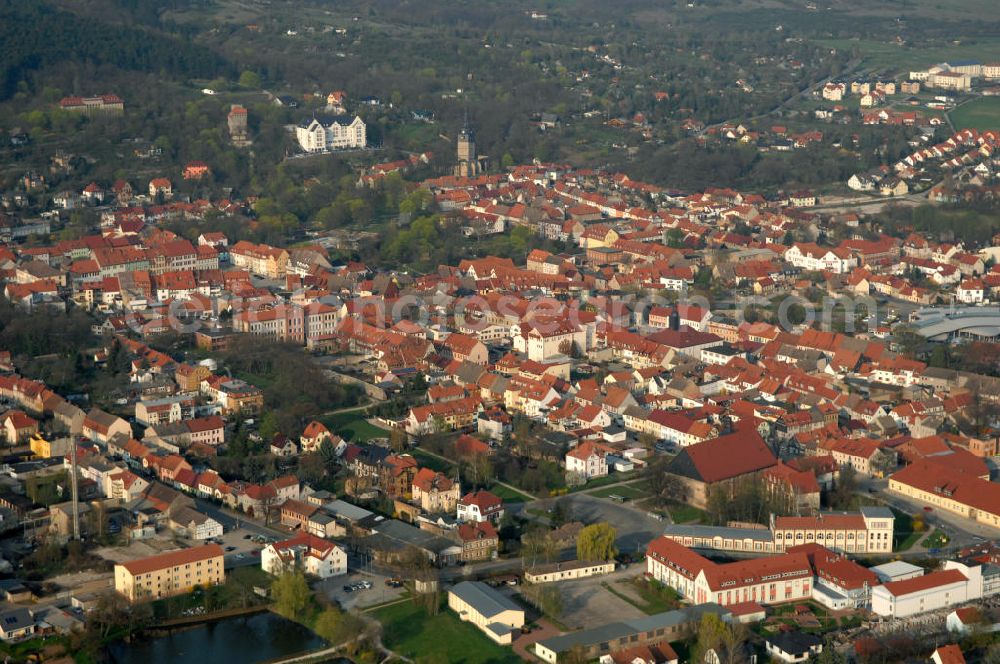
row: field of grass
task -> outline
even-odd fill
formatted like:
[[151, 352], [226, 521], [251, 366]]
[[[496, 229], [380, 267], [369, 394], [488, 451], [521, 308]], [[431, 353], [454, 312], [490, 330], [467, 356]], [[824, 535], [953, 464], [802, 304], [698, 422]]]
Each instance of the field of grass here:
[[678, 524], [691, 523], [698, 523], [703, 522], [706, 515], [704, 511], [689, 505], [675, 503], [667, 506], [667, 510], [674, 522]]
[[512, 650], [496, 644], [475, 627], [462, 621], [444, 606], [437, 616], [428, 616], [425, 610], [411, 602], [405, 602], [380, 609], [371, 614], [383, 625], [383, 640], [386, 646], [404, 657], [418, 658], [422, 661], [459, 662], [466, 664], [514, 664], [522, 661]]
[[429, 468], [437, 472], [447, 472], [451, 469], [452, 464], [445, 460], [434, 456], [419, 448], [409, 451], [418, 461], [421, 466]]
[[934, 64], [951, 60], [976, 59], [982, 61], [1000, 60], [1000, 38], [963, 41], [957, 44], [944, 44], [921, 48], [902, 46], [886, 41], [859, 39], [819, 39], [815, 41], [825, 46], [849, 51], [856, 49], [862, 54], [862, 69], [891, 70], [900, 73], [918, 69], [925, 69]]
[[925, 538], [921, 544], [924, 548], [931, 549], [939, 549], [947, 546], [950, 540], [946, 534], [939, 530], [935, 529], [932, 533]]
[[246, 372], [236, 372], [236, 377], [250, 384], [263, 390], [271, 386], [273, 379], [265, 375]]
[[606, 498], [612, 495], [618, 495], [630, 500], [640, 499], [648, 496], [648, 492], [633, 484], [625, 485], [605, 487], [589, 494], [595, 497]]
[[511, 503], [532, 502], [533, 498], [525, 494], [500, 484], [495, 484], [489, 488], [489, 491], [500, 498], [505, 502]]
[[[606, 583], [602, 584], [605, 588], [620, 598], [634, 606], [648, 615], [652, 615], [676, 609], [679, 605], [679, 597], [674, 590], [657, 582], [641, 576], [633, 579], [621, 579], [614, 583]], [[616, 588], [620, 585], [629, 585], [641, 598], [641, 602], [636, 600], [627, 590]]]
[[981, 130], [993, 130], [1000, 129], [1000, 97], [983, 97], [964, 104], [950, 112], [949, 116], [956, 129], [971, 128]]
[[367, 422], [363, 411], [353, 411], [322, 418], [323, 423], [334, 433], [351, 442], [366, 442], [375, 438], [385, 438], [389, 436], [389, 432]]
[[924, 536], [924, 532], [914, 532], [912, 526], [913, 520], [911, 516], [893, 508], [891, 508], [895, 516], [894, 531], [894, 549], [897, 551], [906, 551]]
[[592, 489], [596, 487], [602, 487], [611, 484], [615, 484], [637, 478], [636, 471], [620, 473], [616, 472], [601, 477], [589, 480], [586, 484], [570, 488], [571, 493]]

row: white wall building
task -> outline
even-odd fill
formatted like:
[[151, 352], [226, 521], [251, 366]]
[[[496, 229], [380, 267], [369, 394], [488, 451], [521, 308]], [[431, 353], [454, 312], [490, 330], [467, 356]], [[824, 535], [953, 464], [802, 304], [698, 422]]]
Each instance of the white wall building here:
[[320, 152], [332, 150], [363, 149], [367, 143], [365, 123], [357, 115], [352, 119], [348, 116], [337, 116], [335, 117], [314, 117], [299, 124], [296, 128], [296, 137], [301, 148], [307, 152]]
[[345, 550], [334, 543], [307, 533], [301, 532], [292, 539], [270, 544], [261, 551], [261, 569], [276, 576], [289, 569], [300, 569], [304, 572], [323, 579], [347, 573], [347, 556]]
[[695, 604], [713, 602], [726, 606], [748, 602], [753, 602], [768, 605], [811, 599], [814, 576], [807, 556], [803, 553], [786, 554], [718, 564], [665, 537], [651, 541], [646, 550], [647, 574], [654, 579], [676, 590], [681, 596]]
[[567, 472], [577, 473], [588, 480], [595, 477], [602, 477], [608, 475], [608, 467], [606, 457], [606, 451], [599, 446], [590, 441], [585, 441], [566, 454], [565, 463]]
[[810, 271], [819, 271], [826, 270], [838, 274], [843, 274], [848, 272], [857, 265], [857, 261], [848, 251], [838, 248], [828, 248], [809, 243], [797, 243], [785, 251], [784, 259], [795, 267]]
[[968, 575], [959, 569], [948, 569], [936, 571], [916, 578], [891, 582], [874, 588], [872, 592], [872, 611], [876, 614], [885, 617], [902, 618], [942, 609], [951, 606], [965, 603], [981, 597], [982, 581], [981, 570], [977, 567], [971, 568], [963, 566]]

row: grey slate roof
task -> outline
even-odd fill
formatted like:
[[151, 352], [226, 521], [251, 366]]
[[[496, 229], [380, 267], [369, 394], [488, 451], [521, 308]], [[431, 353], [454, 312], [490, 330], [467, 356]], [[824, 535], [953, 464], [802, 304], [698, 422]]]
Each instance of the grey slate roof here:
[[541, 645], [556, 653], [566, 652], [578, 646], [585, 647], [626, 637], [686, 623], [697, 623], [703, 614], [710, 612], [724, 617], [729, 613], [723, 606], [713, 603], [699, 605], [652, 615], [634, 620], [610, 623], [599, 627], [566, 634], [539, 641]]
[[868, 518], [877, 518], [890, 519], [894, 518], [894, 514], [888, 507], [878, 506], [862, 506], [860, 509], [861, 514]]
[[507, 597], [495, 589], [482, 582], [470, 581], [463, 581], [451, 588], [448, 592], [457, 596], [481, 615], [488, 618], [498, 615], [506, 611], [523, 611], [523, 609]]
[[437, 555], [443, 553], [449, 548], [458, 547], [456, 543], [452, 541], [394, 519], [381, 521], [375, 528], [374, 534], [368, 540], [373, 549], [390, 551], [403, 549], [409, 546], [414, 546]]
[[672, 524], [664, 527], [664, 534], [669, 535], [697, 537], [717, 537], [735, 539], [747, 539], [764, 541], [772, 541], [773, 537], [771, 532], [766, 529], [742, 528], [732, 528], [721, 526], [685, 525]]
[[768, 643], [785, 653], [792, 655], [801, 655], [808, 654], [812, 647], [822, 644], [822, 640], [818, 637], [811, 634], [800, 632], [781, 632], [767, 638]]
[[323, 510], [334, 516], [339, 516], [351, 522], [357, 522], [373, 515], [373, 513], [365, 509], [342, 500], [338, 499], [327, 503], [323, 505]]

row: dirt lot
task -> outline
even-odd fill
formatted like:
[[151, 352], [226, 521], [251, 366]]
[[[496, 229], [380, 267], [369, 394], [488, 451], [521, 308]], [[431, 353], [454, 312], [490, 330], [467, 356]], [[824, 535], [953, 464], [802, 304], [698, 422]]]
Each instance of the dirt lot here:
[[183, 540], [171, 536], [163, 537], [159, 536], [145, 540], [132, 541], [128, 546], [118, 547], [105, 547], [94, 551], [95, 555], [115, 563], [120, 563], [150, 556], [174, 549], [181, 548]]
[[101, 593], [113, 588], [114, 578], [112, 573], [108, 573], [84, 571], [83, 572], [63, 574], [47, 579], [47, 582], [52, 583], [60, 588], [60, 594], [70, 593], [74, 594]]
[[[154, 555], [175, 549], [202, 546], [205, 541], [176, 536], [164, 530], [151, 539], [135, 541], [124, 547], [108, 547], [96, 550], [95, 554], [114, 563], [125, 562]], [[259, 565], [259, 553], [264, 544], [249, 538], [255, 534], [242, 528], [224, 533], [220, 539], [225, 550], [225, 565], [227, 569], [244, 566]]]
[[609, 575], [593, 577], [579, 580], [560, 582], [557, 585], [562, 595], [563, 607], [561, 622], [571, 629], [581, 629], [597, 627], [616, 620], [626, 620], [644, 617], [646, 615], [636, 607], [615, 595], [601, 585], [605, 582], [611, 583], [620, 578], [635, 576], [637, 572], [636, 567]]

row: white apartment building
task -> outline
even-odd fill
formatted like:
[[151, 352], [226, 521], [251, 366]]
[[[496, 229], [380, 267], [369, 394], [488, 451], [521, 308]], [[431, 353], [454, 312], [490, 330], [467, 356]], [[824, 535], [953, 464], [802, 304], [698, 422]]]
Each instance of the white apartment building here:
[[300, 569], [304, 572], [323, 579], [347, 573], [347, 556], [345, 550], [334, 543], [305, 532], [301, 532], [291, 539], [270, 544], [261, 551], [261, 568], [270, 574], [277, 575], [289, 569]]
[[296, 137], [301, 148], [307, 152], [320, 152], [334, 150], [363, 149], [367, 143], [365, 123], [357, 115], [352, 119], [348, 116], [336, 116], [334, 117], [314, 117], [299, 124], [296, 128]]
[[847, 250], [836, 248], [824, 248], [812, 243], [797, 243], [785, 251], [784, 259], [791, 264], [802, 269], [810, 271], [820, 271], [824, 270], [839, 274], [847, 273], [857, 265], [857, 261]]

